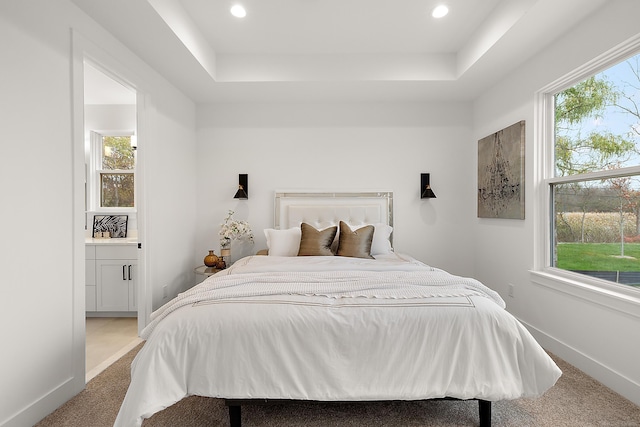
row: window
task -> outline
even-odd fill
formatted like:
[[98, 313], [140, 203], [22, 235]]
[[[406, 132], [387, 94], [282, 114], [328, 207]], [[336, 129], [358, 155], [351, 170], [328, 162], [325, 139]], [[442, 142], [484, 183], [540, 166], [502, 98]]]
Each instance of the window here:
[[545, 131], [553, 145], [546, 170], [549, 202], [548, 258], [545, 265], [640, 290], [640, 53], [568, 86], [556, 88], [547, 95], [547, 122], [552, 124]]
[[92, 158], [90, 175], [91, 187], [93, 191], [92, 204], [96, 210], [115, 208], [119, 210], [135, 208], [135, 175], [136, 155], [135, 136], [130, 134], [112, 132], [103, 134], [91, 131], [91, 148]]

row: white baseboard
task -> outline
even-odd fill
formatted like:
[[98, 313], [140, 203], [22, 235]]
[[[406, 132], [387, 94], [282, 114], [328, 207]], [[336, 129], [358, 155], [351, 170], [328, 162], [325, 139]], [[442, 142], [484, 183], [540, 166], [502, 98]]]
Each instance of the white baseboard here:
[[0, 427], [17, 427], [32, 426], [77, 394], [84, 388], [84, 382], [80, 383], [72, 377], [65, 381], [44, 395], [5, 420], [0, 420]]
[[525, 326], [539, 343], [544, 348], [603, 384], [632, 402], [640, 406], [640, 384], [578, 350], [548, 334], [519, 319], [521, 323]]
[[[7, 419], [5, 420], [0, 420], [0, 427], [21, 427], [33, 425], [38, 422], [45, 416], [51, 413], [61, 405], [81, 391], [84, 387], [84, 382], [81, 384], [75, 384], [74, 379], [72, 377], [40, 398]], [[88, 382], [143, 341], [141, 338], [136, 338], [129, 343], [108, 359], [86, 374], [85, 382]]]

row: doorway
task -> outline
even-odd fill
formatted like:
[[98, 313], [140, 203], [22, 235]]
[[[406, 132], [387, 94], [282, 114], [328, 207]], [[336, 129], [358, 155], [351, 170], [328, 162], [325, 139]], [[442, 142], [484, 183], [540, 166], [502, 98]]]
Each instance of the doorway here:
[[139, 213], [136, 194], [141, 190], [136, 175], [138, 155], [138, 112], [137, 93], [119, 78], [99, 65], [85, 59], [83, 63], [84, 100], [83, 104], [84, 128], [85, 177], [84, 181], [85, 201], [85, 378], [87, 382], [142, 341], [137, 335], [145, 318], [139, 314], [144, 304], [137, 303], [141, 296], [138, 263], [138, 249], [141, 245], [138, 233]]

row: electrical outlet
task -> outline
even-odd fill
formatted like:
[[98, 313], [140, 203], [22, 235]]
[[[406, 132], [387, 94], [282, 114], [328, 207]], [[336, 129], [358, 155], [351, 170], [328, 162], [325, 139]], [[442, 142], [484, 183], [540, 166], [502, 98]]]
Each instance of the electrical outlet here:
[[165, 299], [168, 297], [167, 286], [166, 284], [162, 289], [163, 289], [162, 298]]
[[515, 289], [515, 285], [510, 283], [508, 285], [508, 296], [512, 298], [516, 297], [515, 296], [514, 293]]

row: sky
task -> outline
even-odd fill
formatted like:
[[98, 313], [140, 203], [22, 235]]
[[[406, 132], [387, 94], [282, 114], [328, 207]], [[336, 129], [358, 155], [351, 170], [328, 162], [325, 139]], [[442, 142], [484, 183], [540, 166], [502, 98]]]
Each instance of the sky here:
[[[575, 135], [579, 133], [584, 137], [593, 132], [609, 132], [615, 135], [619, 135], [635, 142], [637, 154], [633, 155], [621, 165], [621, 167], [640, 166], [640, 118], [632, 114], [623, 112], [619, 107], [611, 106], [607, 108], [600, 118], [592, 117], [585, 120], [575, 131], [567, 135]], [[637, 105], [633, 106], [632, 102], [621, 97], [619, 103], [629, 106], [636, 110], [640, 107], [640, 77], [634, 74], [633, 69], [640, 71], [640, 53], [596, 75], [599, 78], [604, 78], [633, 100]], [[633, 132], [634, 127], [638, 132]]]
[[[612, 83], [626, 95], [632, 98], [636, 104], [635, 110], [640, 102], [640, 82], [639, 77], [634, 74], [633, 69], [640, 72], [640, 54], [639, 54], [608, 69], [598, 75], [605, 78]], [[624, 113], [618, 108], [612, 106], [607, 108], [602, 118], [594, 122], [596, 130], [598, 128], [610, 129], [614, 134], [625, 135], [636, 142], [636, 147], [640, 153], [640, 133], [635, 133], [631, 132], [632, 127], [640, 131], [640, 118], [628, 113]], [[632, 105], [630, 101], [620, 98], [619, 103], [628, 106]], [[640, 164], [640, 157], [636, 157], [632, 164], [626, 166], [632, 166]]]

